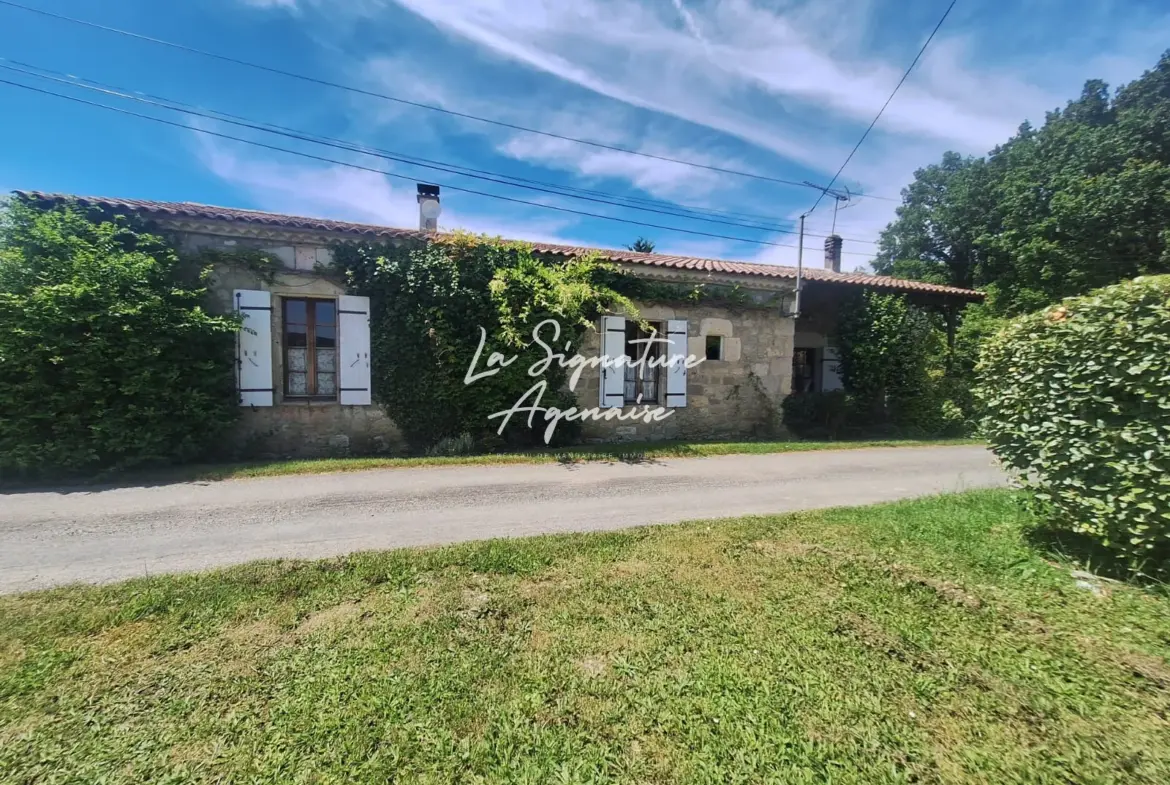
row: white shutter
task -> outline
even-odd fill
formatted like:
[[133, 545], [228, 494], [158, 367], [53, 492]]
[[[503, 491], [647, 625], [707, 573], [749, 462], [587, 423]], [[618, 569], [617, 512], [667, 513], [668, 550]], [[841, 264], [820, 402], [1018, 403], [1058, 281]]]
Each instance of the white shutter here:
[[826, 347], [823, 352], [822, 367], [822, 379], [821, 390], [826, 392], [831, 391], [843, 390], [843, 384], [840, 376], [839, 365], [839, 355], [837, 349], [832, 347]]
[[626, 321], [623, 317], [605, 316], [601, 320], [601, 329], [600, 344], [602, 361], [600, 387], [600, 408], [623, 408], [625, 400], [625, 366], [615, 364], [625, 355], [626, 339]]
[[686, 361], [688, 354], [688, 324], [686, 320], [668, 320], [667, 325], [667, 357], [669, 364], [665, 370], [666, 376], [666, 389], [665, 406], [673, 408], [684, 408], [687, 404], [687, 372]]
[[235, 312], [241, 315], [243, 322], [237, 336], [237, 387], [240, 405], [270, 407], [274, 405], [274, 391], [272, 356], [272, 303], [270, 291], [248, 290], [235, 289], [233, 298]]
[[342, 295], [338, 299], [339, 347], [339, 402], [343, 405], [368, 405], [372, 404], [370, 360], [370, 306], [368, 297]]

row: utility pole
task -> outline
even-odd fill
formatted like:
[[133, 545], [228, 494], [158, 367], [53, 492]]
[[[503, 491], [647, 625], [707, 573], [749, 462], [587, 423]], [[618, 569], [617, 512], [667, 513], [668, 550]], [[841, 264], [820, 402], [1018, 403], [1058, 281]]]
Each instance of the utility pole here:
[[798, 245], [797, 274], [794, 301], [793, 318], [798, 319], [800, 314], [802, 283], [803, 263], [803, 248], [805, 220], [807, 213], [800, 215], [799, 222]]
[[[814, 211], [820, 202], [819, 198], [817, 203], [807, 212], [800, 215], [799, 221], [798, 244], [797, 272], [796, 285], [794, 299], [793, 318], [797, 319], [800, 315], [801, 297], [803, 281], [803, 252], [805, 221], [806, 217]], [[835, 232], [836, 209], [842, 201], [850, 201], [851, 195], [847, 190], [841, 191], [819, 186], [806, 180], [805, 184], [818, 189], [822, 191], [822, 195], [831, 195], [836, 201], [833, 225], [833, 232]]]

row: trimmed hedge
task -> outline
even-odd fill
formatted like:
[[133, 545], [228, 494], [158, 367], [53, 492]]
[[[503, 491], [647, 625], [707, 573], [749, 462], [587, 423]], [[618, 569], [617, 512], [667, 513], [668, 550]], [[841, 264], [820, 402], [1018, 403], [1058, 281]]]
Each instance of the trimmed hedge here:
[[1057, 529], [1087, 535], [1118, 558], [1126, 571], [1164, 577], [1170, 570], [1170, 275], [1134, 279], [1014, 320], [985, 345], [977, 370], [981, 381], [976, 392], [985, 409], [984, 432], [997, 456], [1016, 470]]
[[209, 456], [238, 414], [234, 375], [235, 318], [212, 316], [201, 307], [204, 293], [197, 281], [187, 281], [179, 258], [168, 244], [126, 217], [109, 218], [70, 204], [45, 211], [15, 199], [0, 211], [0, 475], [7, 477], [52, 477], [179, 463]]

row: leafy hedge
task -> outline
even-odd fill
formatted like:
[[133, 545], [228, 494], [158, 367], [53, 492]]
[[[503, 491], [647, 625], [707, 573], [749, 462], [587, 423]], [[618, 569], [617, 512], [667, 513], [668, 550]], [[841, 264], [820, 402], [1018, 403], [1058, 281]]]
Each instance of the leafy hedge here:
[[909, 302], [905, 296], [862, 290], [843, 303], [836, 337], [840, 358], [840, 373], [846, 392], [806, 393], [788, 396], [782, 405], [785, 425], [793, 434], [807, 438], [828, 438], [902, 435], [919, 437], [960, 435], [969, 429], [964, 405], [968, 396], [963, 379], [945, 373], [946, 358], [942, 332], [929, 313]]
[[0, 474], [31, 477], [117, 469], [190, 460], [203, 456], [237, 415], [234, 375], [234, 320], [207, 314], [200, 305], [203, 294], [196, 281], [184, 282], [179, 259], [167, 243], [125, 218], [109, 218], [68, 205], [46, 211], [14, 199], [0, 211]]
[[[335, 263], [346, 273], [351, 291], [371, 298], [371, 363], [376, 400], [399, 426], [409, 445], [417, 451], [444, 449], [453, 444], [474, 444], [478, 450], [542, 444], [546, 422], [539, 412], [529, 429], [526, 415], [514, 415], [502, 436], [496, 434], [501, 421], [488, 415], [511, 409], [537, 382], [547, 383], [538, 405], [566, 409], [576, 405], [576, 397], [566, 389], [568, 373], [556, 363], [539, 376], [528, 375], [532, 363], [545, 358], [545, 350], [532, 344], [532, 328], [546, 319], [555, 319], [562, 329], [556, 348], [571, 340], [570, 358], [577, 350], [583, 331], [606, 309], [617, 305], [635, 314], [632, 302], [608, 286], [616, 274], [614, 268], [587, 258], [559, 261], [536, 260], [528, 246], [491, 240], [467, 234], [454, 234], [421, 245], [343, 244], [334, 249]], [[483, 371], [492, 353], [518, 358], [492, 376], [466, 383], [466, 376], [481, 340], [481, 327], [486, 339], [476, 370]], [[554, 445], [575, 440], [581, 424], [571, 420], [557, 425]], [[546, 342], [553, 345], [551, 332], [541, 334]], [[536, 404], [534, 393], [524, 402]]]
[[983, 427], [995, 453], [1009, 466], [1023, 473], [1025, 482], [1057, 528], [1086, 535], [1115, 554], [1128, 571], [1165, 576], [1170, 569], [1170, 276], [1138, 278], [1015, 320], [984, 346], [978, 368], [981, 383], [976, 392], [988, 412]]

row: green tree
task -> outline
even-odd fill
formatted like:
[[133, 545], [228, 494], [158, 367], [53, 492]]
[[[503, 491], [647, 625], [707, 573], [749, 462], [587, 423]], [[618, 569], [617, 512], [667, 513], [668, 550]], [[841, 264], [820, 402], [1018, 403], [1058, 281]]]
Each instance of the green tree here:
[[653, 253], [655, 250], [655, 243], [647, 238], [639, 237], [634, 243], [626, 246], [629, 250], [640, 253]]
[[878, 256], [873, 263], [874, 270], [880, 274], [970, 288], [977, 280], [980, 261], [980, 235], [987, 224], [992, 206], [990, 179], [985, 161], [963, 157], [951, 152], [944, 155], [942, 162], [917, 171], [914, 182], [903, 192], [903, 203], [897, 210], [897, 220], [880, 235]]
[[982, 158], [966, 159], [949, 152], [939, 164], [921, 169], [905, 192], [896, 218], [882, 234], [876, 269], [883, 273], [960, 286], [982, 287], [989, 292], [989, 311], [1000, 316], [1028, 312], [1063, 298], [1141, 275], [1170, 271], [1170, 55], [1168, 51], [1155, 67], [1110, 97], [1108, 86], [1096, 79], [1087, 82], [1079, 98], [1048, 114], [1039, 130], [1025, 123], [1014, 136]]
[[918, 425], [922, 414], [918, 407], [930, 392], [932, 358], [937, 358], [941, 352], [939, 335], [928, 315], [908, 302], [905, 296], [866, 291], [856, 295], [842, 310], [837, 333], [842, 381], [868, 422], [875, 424]]
[[15, 199], [0, 212], [0, 471], [25, 475], [49, 475], [181, 462], [207, 455], [239, 412], [234, 377], [234, 320], [205, 313], [197, 278], [185, 276], [178, 256], [166, 242], [125, 217], [109, 218], [68, 205], [46, 211]]

